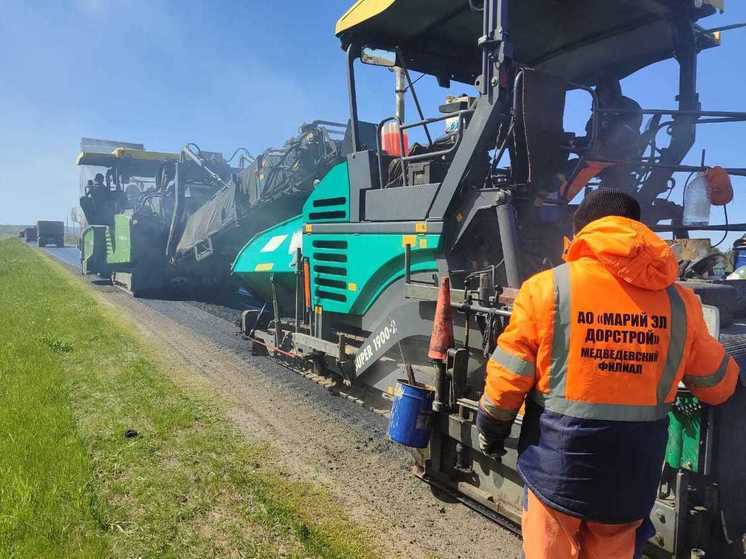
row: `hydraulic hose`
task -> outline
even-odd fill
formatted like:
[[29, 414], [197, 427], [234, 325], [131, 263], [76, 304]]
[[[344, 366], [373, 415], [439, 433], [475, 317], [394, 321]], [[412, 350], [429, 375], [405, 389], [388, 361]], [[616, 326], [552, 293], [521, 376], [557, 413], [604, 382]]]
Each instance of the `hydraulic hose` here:
[[179, 163], [175, 163], [174, 182], [174, 205], [167, 243], [166, 246], [166, 256], [172, 259], [175, 252], [175, 241], [177, 225], [180, 221], [183, 208], [182, 197], [183, 194], [180, 185], [180, 176]]

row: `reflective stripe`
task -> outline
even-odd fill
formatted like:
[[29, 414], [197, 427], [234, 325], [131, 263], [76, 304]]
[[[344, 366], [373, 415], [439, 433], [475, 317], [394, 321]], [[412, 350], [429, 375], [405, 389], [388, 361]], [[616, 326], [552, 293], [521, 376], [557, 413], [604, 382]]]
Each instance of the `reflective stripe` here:
[[617, 404], [600, 404], [569, 400], [565, 398], [544, 395], [534, 390], [530, 396], [535, 402], [549, 411], [577, 418], [612, 421], [654, 421], [664, 418], [671, 408], [671, 403], [650, 406]]
[[492, 354], [491, 359], [498, 363], [512, 373], [521, 376], [530, 377], [534, 377], [535, 373], [535, 367], [534, 363], [529, 362], [518, 356], [507, 352], [497, 346]]
[[570, 295], [571, 291], [570, 278], [570, 268], [568, 264], [564, 264], [552, 269], [555, 299], [554, 312], [554, 324], [549, 384], [551, 394], [564, 398], [566, 391], [566, 374], [570, 342]]
[[687, 319], [685, 305], [674, 285], [667, 289], [671, 311], [671, 331], [669, 345], [661, 377], [656, 390], [657, 405], [604, 404], [570, 400], [566, 398], [567, 367], [570, 344], [571, 281], [569, 265], [565, 264], [553, 269], [555, 297], [555, 311], [549, 386], [549, 394], [543, 394], [533, 389], [531, 397], [535, 402], [549, 411], [578, 418], [614, 421], [654, 421], [664, 418], [668, 412], [671, 404], [664, 401], [670, 391], [684, 355], [687, 330]]
[[729, 363], [729, 356], [726, 352], [717, 370], [713, 373], [709, 375], [684, 375], [683, 380], [687, 387], [692, 388], [708, 388], [716, 386], [725, 378]]
[[502, 421], [512, 421], [517, 414], [517, 410], [509, 410], [496, 406], [485, 393], [480, 400], [480, 405], [482, 409], [495, 419]]
[[674, 284], [667, 288], [670, 305], [670, 311], [671, 315], [670, 320], [671, 324], [670, 339], [663, 371], [657, 390], [657, 400], [658, 404], [664, 403], [667, 396], [671, 389], [678, 370], [683, 358], [684, 354], [687, 332], [687, 317], [685, 305]]

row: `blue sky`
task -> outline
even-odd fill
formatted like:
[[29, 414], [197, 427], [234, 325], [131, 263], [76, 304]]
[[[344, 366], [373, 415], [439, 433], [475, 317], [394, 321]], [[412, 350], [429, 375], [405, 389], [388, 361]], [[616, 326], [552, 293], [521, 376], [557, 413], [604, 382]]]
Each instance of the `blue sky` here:
[[[63, 219], [77, 203], [79, 173], [74, 163], [81, 136], [140, 142], [150, 149], [172, 151], [193, 140], [204, 149], [229, 153], [241, 145], [256, 153], [285, 141], [302, 122], [319, 118], [344, 121], [348, 113], [344, 56], [333, 33], [334, 23], [352, 0], [203, 2], [112, 0], [80, 0], [33, 2], [5, 0], [0, 21], [0, 193], [0, 223], [29, 223], [39, 219]], [[725, 33], [722, 46], [700, 57], [700, 93], [705, 109], [745, 109], [743, 67], [746, 54], [746, 30]], [[646, 70], [625, 81], [625, 92], [647, 107], [673, 107], [676, 66], [669, 61]], [[708, 163], [745, 167], [746, 123], [701, 130], [699, 140], [708, 147]], [[393, 112], [393, 77], [381, 68], [366, 68], [361, 74], [361, 115], [377, 121]], [[746, 4], [731, 0], [725, 15], [710, 17], [705, 24], [715, 26], [746, 20]], [[445, 93], [424, 78], [418, 90], [432, 115]], [[746, 220], [746, 206], [731, 204], [730, 217]], [[577, 111], [569, 119], [580, 124], [588, 117], [585, 111]], [[746, 184], [736, 183], [738, 201], [746, 199]], [[720, 210], [713, 210], [713, 222], [720, 220]], [[459, 85], [453, 91], [469, 90]]]

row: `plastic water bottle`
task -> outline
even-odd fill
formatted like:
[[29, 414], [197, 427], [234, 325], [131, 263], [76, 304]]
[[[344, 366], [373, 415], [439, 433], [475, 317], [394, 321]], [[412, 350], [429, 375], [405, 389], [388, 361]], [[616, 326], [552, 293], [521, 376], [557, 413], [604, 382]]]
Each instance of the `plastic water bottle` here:
[[702, 173], [698, 173], [695, 177], [686, 187], [684, 194], [684, 206], [682, 224], [685, 226], [704, 226], [709, 225], [711, 205], [707, 191], [708, 187], [706, 178]]

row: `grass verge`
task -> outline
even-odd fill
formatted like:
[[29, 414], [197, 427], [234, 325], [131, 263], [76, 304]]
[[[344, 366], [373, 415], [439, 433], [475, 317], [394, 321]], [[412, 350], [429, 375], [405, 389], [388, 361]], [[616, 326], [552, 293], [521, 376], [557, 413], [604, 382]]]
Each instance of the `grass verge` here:
[[147, 357], [148, 351], [84, 290], [83, 286], [15, 239], [0, 240], [0, 557], [16, 558], [69, 557], [267, 557], [374, 557], [372, 538], [365, 530], [351, 522], [322, 489], [282, 478], [271, 465], [277, 459], [266, 445], [246, 441], [223, 416], [219, 403], [194, 390], [180, 389]]

